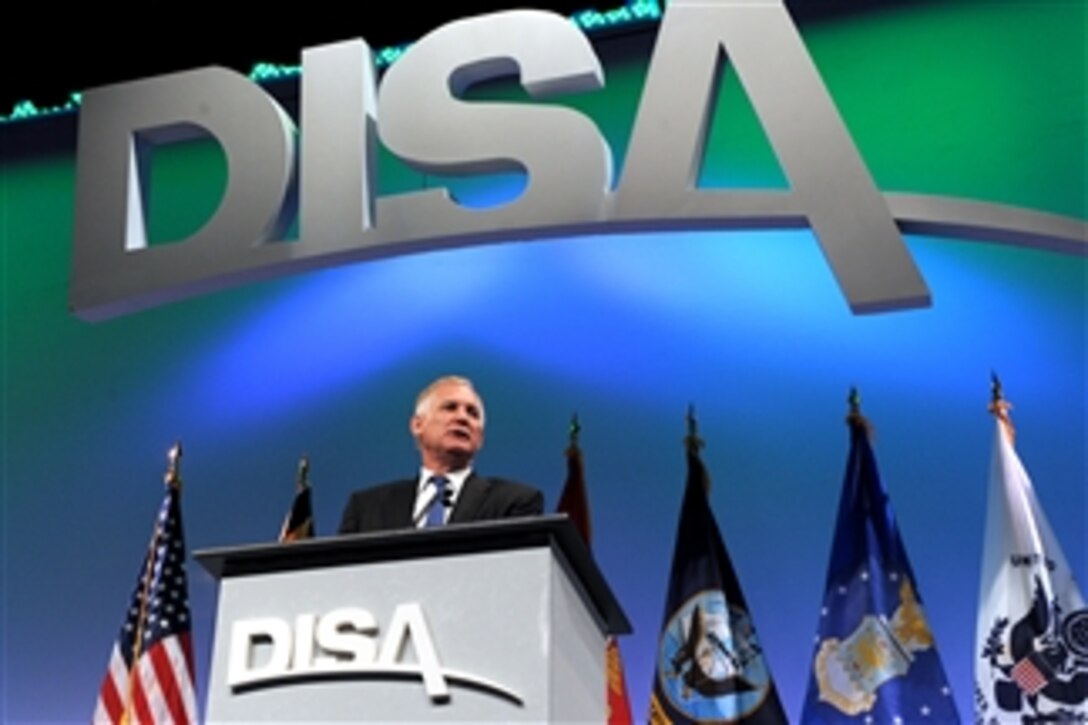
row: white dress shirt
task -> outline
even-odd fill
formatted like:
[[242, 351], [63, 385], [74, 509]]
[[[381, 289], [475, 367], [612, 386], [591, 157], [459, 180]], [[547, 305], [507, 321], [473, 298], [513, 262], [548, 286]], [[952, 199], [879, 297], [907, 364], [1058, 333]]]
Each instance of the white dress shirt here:
[[[428, 468], [422, 467], [418, 481], [416, 498], [413, 513], [413, 520], [417, 529], [425, 527], [427, 518], [426, 513], [438, 490], [430, 480], [438, 474]], [[443, 523], [447, 522], [457, 501], [464, 484], [471, 472], [471, 467], [457, 471], [452, 471], [442, 475], [448, 480], [446, 486], [448, 493], [445, 495], [450, 504], [444, 507], [443, 514]]]

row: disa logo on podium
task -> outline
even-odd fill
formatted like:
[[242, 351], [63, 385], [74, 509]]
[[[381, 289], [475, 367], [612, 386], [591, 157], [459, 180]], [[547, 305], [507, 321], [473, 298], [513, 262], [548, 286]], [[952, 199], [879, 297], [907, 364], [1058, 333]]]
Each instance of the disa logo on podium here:
[[[517, 693], [489, 679], [442, 666], [421, 605], [417, 603], [403, 603], [395, 608], [379, 648], [380, 626], [370, 610], [356, 607], [337, 608], [319, 616], [312, 613], [297, 614], [292, 624], [278, 617], [247, 618], [235, 621], [231, 628], [227, 683], [233, 693], [240, 694], [250, 690], [332, 678], [386, 679], [399, 680], [421, 678], [426, 694], [435, 702], [446, 702], [450, 697], [449, 682], [455, 682], [506, 699], [519, 706], [524, 703]], [[409, 645], [415, 655], [415, 662], [405, 661]]]

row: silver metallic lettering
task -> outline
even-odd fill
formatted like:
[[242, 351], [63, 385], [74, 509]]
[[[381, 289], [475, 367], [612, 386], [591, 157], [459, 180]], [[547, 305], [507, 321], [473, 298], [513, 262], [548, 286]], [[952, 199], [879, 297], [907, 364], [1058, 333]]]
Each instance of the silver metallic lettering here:
[[424, 172], [464, 175], [523, 170], [529, 178], [524, 192], [515, 201], [485, 210], [468, 209], [452, 201], [446, 189], [428, 189], [379, 200], [379, 219], [384, 237], [400, 240], [434, 237], [439, 228], [451, 236], [520, 228], [577, 225], [601, 219], [603, 202], [611, 183], [611, 152], [593, 122], [578, 112], [555, 106], [463, 101], [458, 96], [474, 83], [519, 74], [523, 88], [534, 98], [599, 89], [605, 85], [601, 65], [586, 36], [566, 19], [549, 12], [520, 10], [455, 21], [430, 33], [413, 46], [390, 68], [382, 82], [379, 100], [380, 136], [384, 144], [408, 164]]
[[[75, 311], [102, 307], [101, 315], [120, 314], [156, 303], [202, 292], [215, 286], [216, 277], [287, 259], [290, 245], [272, 243], [283, 237], [294, 212], [288, 196], [294, 179], [294, 126], [285, 112], [263, 91], [238, 73], [220, 68], [205, 68], [86, 91], [80, 115], [71, 305]], [[229, 173], [225, 193], [215, 213], [200, 230], [179, 243], [148, 248], [144, 223], [147, 188], [147, 147], [207, 135], [215, 139], [225, 151]]]
[[[362, 39], [303, 51], [300, 239], [279, 243], [294, 214], [295, 129], [282, 108], [260, 88], [230, 70], [209, 68], [94, 89], [85, 93], [80, 121], [71, 307], [83, 319], [103, 319], [233, 285], [356, 261], [487, 242], [609, 232], [812, 227], [850, 308], [855, 314], [927, 306], [930, 294], [900, 235], [904, 232], [945, 234], [1088, 256], [1088, 222], [1026, 209], [917, 194], [882, 193], [878, 191], [781, 0], [673, 0], [665, 13], [641, 100], [622, 177], [613, 194], [611, 150], [590, 118], [554, 105], [467, 101], [463, 92], [474, 83], [515, 75], [532, 98], [603, 88], [601, 64], [584, 34], [560, 15], [521, 9], [457, 21], [430, 32], [389, 69], [376, 90], [371, 53]], [[201, 134], [212, 135], [228, 156], [229, 179], [222, 203], [202, 229], [173, 244], [148, 247], [145, 234], [148, 147]], [[695, 186], [721, 73], [736, 72], [789, 181], [790, 189], [702, 189]], [[481, 209], [466, 208], [442, 187], [377, 197], [375, 136], [407, 164], [423, 172], [460, 176], [507, 171], [524, 172], [527, 186], [514, 200]]]
[[373, 228], [375, 221], [377, 126], [377, 94], [373, 60], [369, 47], [361, 39], [304, 50], [302, 56], [305, 81], [302, 85], [302, 125], [305, 136], [302, 146], [301, 173], [301, 232], [308, 246], [332, 251], [360, 244], [362, 233]]
[[[650, 221], [682, 215], [723, 226], [762, 226], [773, 219], [777, 226], [811, 225], [854, 313], [928, 305], [929, 294], [884, 203], [854, 145], [784, 6], [776, 0], [752, 0], [742, 3], [673, 0], [662, 22], [627, 156], [624, 177], [616, 199], [617, 217]], [[697, 190], [695, 186], [710, 123], [711, 105], [726, 67], [737, 72], [792, 187], [789, 192], [748, 192]]]

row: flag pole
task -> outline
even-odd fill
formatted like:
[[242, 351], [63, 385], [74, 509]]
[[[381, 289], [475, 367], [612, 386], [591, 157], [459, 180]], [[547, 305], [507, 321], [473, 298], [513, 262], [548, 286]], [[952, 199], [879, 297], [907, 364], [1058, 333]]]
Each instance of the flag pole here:
[[569, 444], [565, 452], [567, 463], [567, 478], [560, 495], [556, 511], [566, 514], [584, 540], [587, 546], [591, 546], [592, 528], [588, 497], [586, 489], [583, 458], [579, 443], [579, 437], [582, 428], [576, 412], [571, 417], [569, 428]]
[[168, 452], [168, 466], [166, 474], [164, 476], [164, 483], [168, 486], [177, 490], [181, 489], [180, 464], [183, 452], [181, 442], [177, 441]]
[[304, 454], [300, 459], [297, 472], [296, 481], [296, 491], [299, 493], [310, 487], [309, 478], [309, 472], [310, 464], [308, 456]]
[[[698, 426], [695, 414], [694, 404], [689, 404], [688, 410], [686, 414], [687, 433], [684, 439], [684, 444], [688, 455], [692, 457], [698, 458], [700, 449], [706, 444], [698, 435]], [[703, 482], [704, 492], [709, 496], [711, 484], [708, 476], [703, 476]]]
[[[162, 521], [160, 517], [156, 522], [148, 549], [147, 562], [139, 596], [140, 608], [134, 638], [131, 664], [128, 671], [126, 701], [121, 723], [126, 724], [132, 721], [132, 714], [135, 680], [139, 672], [139, 666], [147, 615], [147, 601], [155, 564], [155, 552], [162, 529]], [[168, 463], [167, 470], [164, 476], [164, 483], [167, 487], [180, 492], [181, 487], [180, 464], [182, 453], [181, 441], [177, 441], [169, 450], [167, 455]]]
[[863, 419], [860, 412], [860, 395], [856, 386], [851, 386], [848, 398], [849, 412], [847, 418], [847, 422], [852, 425], [855, 425]]
[[569, 431], [569, 436], [570, 450], [574, 450], [578, 448], [579, 444], [579, 438], [581, 427], [578, 417], [577, 412], [572, 413]]
[[310, 491], [311, 487], [309, 478], [310, 468], [310, 461], [308, 455], [304, 454], [299, 458], [295, 481], [295, 487], [296, 491], [294, 500], [282, 524], [279, 539], [279, 543], [286, 543], [314, 537], [313, 511]]
[[847, 425], [852, 429], [857, 429], [863, 431], [868, 439], [872, 439], [872, 426], [868, 419], [861, 413], [860, 402], [860, 394], [857, 386], [851, 386], [847, 401], [848, 402], [849, 410], [846, 420]]
[[576, 411], [572, 414], [569, 426], [569, 444], [565, 453], [568, 459], [581, 465], [581, 452], [579, 444], [579, 438], [582, 427]]
[[704, 446], [704, 442], [698, 435], [698, 427], [693, 404], [689, 404], [688, 410], [686, 414], [687, 434], [684, 439], [685, 446], [689, 453], [697, 453]]
[[[570, 476], [570, 465], [578, 467], [580, 477], [585, 475], [581, 470], [582, 466], [582, 453], [580, 449], [579, 440], [580, 432], [582, 428], [576, 411], [572, 414], [569, 426], [569, 445], [565, 452], [568, 462], [568, 479]], [[588, 520], [586, 535], [588, 544]]]
[[1005, 399], [1003, 393], [1003, 387], [1000, 379], [996, 372], [991, 371], [991, 399], [988, 409], [997, 419], [1001, 424], [1010, 444], [1015, 444], [1015, 430], [1009, 412], [1012, 408], [1012, 404]]

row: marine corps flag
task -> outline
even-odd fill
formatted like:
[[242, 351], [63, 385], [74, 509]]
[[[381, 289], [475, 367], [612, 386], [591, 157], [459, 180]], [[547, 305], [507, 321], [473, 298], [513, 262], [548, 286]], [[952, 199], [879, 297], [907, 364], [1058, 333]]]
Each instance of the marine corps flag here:
[[693, 415], [689, 412], [687, 446], [688, 473], [672, 563], [662, 631], [658, 645], [649, 721], [655, 724], [704, 722], [785, 725], [787, 721], [738, 581], [707, 500], [709, 478], [701, 460]]
[[314, 534], [314, 526], [312, 508], [311, 488], [308, 480], [309, 466], [308, 458], [304, 457], [300, 460], [296, 485], [296, 494], [291, 507], [282, 525], [279, 540], [282, 543], [312, 538]]
[[[575, 415], [571, 421], [570, 444], [566, 452], [568, 464], [567, 478], [557, 505], [557, 512], [566, 514], [584, 539], [588, 548], [591, 544], [592, 531], [582, 456], [578, 443], [578, 437], [581, 427]], [[622, 661], [617, 640], [610, 635], [606, 642], [605, 659], [607, 680], [606, 685], [607, 725], [630, 725], [633, 721]]]
[[850, 446], [818, 628], [818, 637], [801, 721], [808, 725], [930, 722], [948, 724], [961, 722], [923, 609], [917, 583], [900, 536], [889, 497], [881, 483], [869, 436], [868, 422], [860, 414], [857, 392], [850, 392]]
[[1088, 610], [1059, 544], [1034, 493], [1033, 485], [1014, 448], [1014, 433], [999, 383], [995, 376], [992, 409], [996, 420], [988, 499], [975, 653], [975, 687], [976, 721], [985, 725], [1010, 723], [1088, 723]]

